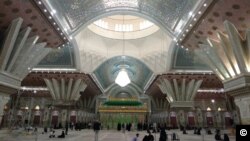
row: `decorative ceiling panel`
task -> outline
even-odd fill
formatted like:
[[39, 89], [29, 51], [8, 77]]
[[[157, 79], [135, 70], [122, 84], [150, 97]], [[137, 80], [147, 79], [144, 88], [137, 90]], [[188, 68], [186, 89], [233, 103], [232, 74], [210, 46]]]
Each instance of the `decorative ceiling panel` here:
[[180, 69], [197, 70], [211, 70], [208, 66], [199, 59], [198, 56], [196, 56], [194, 52], [184, 48], [182, 48], [176, 45], [175, 48], [173, 61], [172, 65], [172, 69]]
[[241, 35], [245, 36], [245, 32], [250, 26], [250, 1], [248, 0], [217, 0], [219, 1], [214, 1], [215, 3], [209, 8], [208, 9], [207, 13], [203, 16], [197, 24], [192, 30], [186, 38], [182, 43], [184, 46], [188, 48], [193, 50], [194, 49], [199, 48], [199, 44], [203, 44], [206, 43], [206, 38], [217, 39], [217, 32], [225, 32], [225, 30], [223, 22], [227, 20], [234, 24], [239, 31]]
[[46, 0], [47, 5], [56, 10], [58, 14], [58, 18], [62, 24], [70, 26], [71, 32], [76, 31], [78, 29], [83, 25], [87, 23], [91, 20], [97, 17], [106, 13], [119, 12], [125, 11], [124, 10], [140, 14], [151, 17], [165, 28], [172, 34], [178, 34], [173, 30], [178, 24], [182, 24], [178, 27], [183, 27], [189, 19], [189, 12], [195, 9], [199, 3], [203, 2], [203, 0], [144, 0], [56, 0], [50, 1]]
[[103, 90], [104, 89], [108, 88], [111, 84], [113, 84], [118, 73], [120, 69], [124, 68], [126, 69], [130, 79], [131, 79], [132, 83], [136, 84], [139, 88], [140, 87], [142, 91], [144, 87], [152, 75], [153, 73], [145, 64], [138, 60], [134, 58], [126, 56], [116, 56], [118, 57], [114, 57], [106, 61], [97, 68], [94, 72], [95, 76], [102, 86]]
[[33, 0], [1, 0], [0, 3], [0, 32], [4, 32], [5, 31], [12, 20], [17, 18], [20, 17], [24, 20], [22, 26], [22, 28], [28, 26], [32, 28], [31, 35], [31, 36], [36, 35], [40, 36], [38, 42], [46, 42], [48, 47], [57, 47], [63, 44], [64, 44], [64, 40], [62, 38], [44, 16], [32, 1]]
[[74, 52], [73, 48], [71, 44], [65, 44], [65, 46], [59, 49], [58, 48], [54, 49], [34, 68], [74, 68], [75, 66], [74, 60], [75, 60]]

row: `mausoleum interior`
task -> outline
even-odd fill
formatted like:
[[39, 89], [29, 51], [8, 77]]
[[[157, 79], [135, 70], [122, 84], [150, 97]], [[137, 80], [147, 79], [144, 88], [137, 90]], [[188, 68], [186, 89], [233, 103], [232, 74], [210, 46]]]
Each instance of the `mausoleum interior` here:
[[[90, 128], [96, 120], [101, 123], [100, 140], [107, 140], [108, 134], [117, 131], [118, 124], [133, 125], [131, 133], [127, 133], [127, 140], [138, 132], [146, 133], [145, 129], [149, 129], [155, 125], [174, 131], [184, 127], [193, 135], [193, 129], [198, 127], [214, 130], [219, 129], [228, 133], [231, 139], [235, 140], [235, 125], [246, 125], [250, 123], [250, 0], [244, 0], [0, 0], [0, 7], [0, 140], [15, 140], [11, 135], [14, 130], [23, 130], [28, 127], [37, 128], [42, 132], [45, 127], [59, 130], [64, 129], [69, 125], [76, 125], [84, 132], [75, 136], [84, 136], [83, 140], [94, 140], [94, 135], [88, 139], [87, 133], [94, 134]], [[29, 140], [26, 136], [20, 135], [20, 140]], [[71, 136], [69, 131], [69, 136], [64, 137], [69, 141]], [[210, 140], [214, 140], [214, 136], [209, 136]], [[189, 137], [185, 140], [194, 140]]]

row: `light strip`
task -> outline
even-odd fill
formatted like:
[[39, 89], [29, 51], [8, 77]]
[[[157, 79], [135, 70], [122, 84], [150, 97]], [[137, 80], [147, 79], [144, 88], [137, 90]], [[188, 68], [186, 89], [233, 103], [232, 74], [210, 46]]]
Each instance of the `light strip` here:
[[46, 87], [27, 87], [23, 86], [22, 88], [21, 86], [21, 90], [32, 91], [48, 91], [48, 88]]
[[32, 71], [77, 71], [77, 69], [61, 68], [33, 68]]
[[198, 89], [197, 93], [198, 92], [205, 92], [212, 93], [216, 93], [219, 92], [217, 93], [224, 92], [224, 91], [223, 87], [222, 89]]

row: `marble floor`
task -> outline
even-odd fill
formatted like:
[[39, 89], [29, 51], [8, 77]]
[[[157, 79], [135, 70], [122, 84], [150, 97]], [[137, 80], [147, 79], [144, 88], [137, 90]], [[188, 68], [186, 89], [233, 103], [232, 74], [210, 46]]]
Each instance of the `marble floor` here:
[[[62, 141], [60, 140], [67, 141], [94, 141], [94, 135], [95, 135], [93, 130], [70, 131], [68, 135], [63, 139], [57, 138], [49, 138], [49, 133], [45, 134], [42, 134], [42, 129], [38, 129], [38, 134], [28, 133], [22, 130], [16, 130], [11, 132], [7, 130], [2, 129], [1, 131], [0, 129], [0, 141]], [[142, 139], [146, 133], [145, 131], [135, 132], [137, 131], [125, 132], [126, 133], [119, 132], [115, 130], [101, 130], [99, 133], [99, 141], [131, 141], [133, 137], [134, 137], [136, 133], [139, 133], [139, 141], [142, 141]], [[171, 130], [166, 133], [169, 134], [168, 140], [169, 139], [170, 141], [170, 136], [173, 132], [177, 133], [180, 138], [181, 141], [214, 141], [214, 134], [210, 135], [195, 135], [194, 136], [193, 131], [188, 131], [187, 130], [188, 134], [184, 135], [178, 130]], [[229, 135], [230, 139], [230, 141], [235, 141], [235, 136], [233, 135]], [[157, 134], [152, 134], [155, 136], [156, 140], [157, 141], [159, 140], [159, 133], [155, 133]], [[56, 134], [56, 136], [60, 134], [62, 130], [56, 130], [55, 136]], [[222, 131], [222, 133], [225, 133], [229, 131], [227, 131]]]

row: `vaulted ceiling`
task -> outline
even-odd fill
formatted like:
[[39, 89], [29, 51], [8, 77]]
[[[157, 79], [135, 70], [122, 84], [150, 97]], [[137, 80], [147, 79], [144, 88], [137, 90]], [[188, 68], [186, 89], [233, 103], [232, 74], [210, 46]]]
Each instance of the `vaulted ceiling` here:
[[[135, 58], [143, 63], [144, 68], [148, 68], [148, 72], [137, 76], [133, 78], [135, 84], [142, 88], [146, 85], [142, 81], [142, 77], [147, 79], [154, 73], [153, 81], [145, 93], [149, 95], [162, 97], [162, 95], [156, 84], [159, 78], [163, 77], [169, 79], [175, 78], [179, 79], [186, 78], [204, 79], [201, 88], [212, 89], [218, 89], [223, 88], [221, 81], [212, 73], [210, 76], [210, 69], [194, 56], [192, 50], [196, 49], [199, 43], [204, 43], [207, 36], [216, 40], [216, 32], [220, 31], [224, 32], [223, 21], [228, 20], [235, 24], [240, 31], [244, 36], [244, 30], [250, 27], [250, 4], [249, 0], [242, 0], [238, 1], [232, 0], [158, 0], [151, 1], [145, 0], [70, 0], [46, 0], [42, 1], [38, 0], [4, 0], [0, 2], [0, 36], [2, 37], [6, 28], [12, 19], [18, 17], [22, 17], [24, 21], [23, 27], [29, 26], [32, 27], [32, 34], [37, 34], [40, 36], [39, 41], [47, 42], [49, 47], [55, 48], [36, 68], [43, 68], [43, 71], [34, 71], [24, 79], [22, 86], [46, 86], [42, 78], [52, 76], [57, 78], [66, 77], [84, 77], [89, 84], [85, 92], [86, 94], [93, 95], [102, 93], [100, 85], [106, 88], [112, 83], [110, 79], [113, 79], [112, 72], [106, 72], [109, 70], [102, 70], [102, 66], [107, 65], [107, 60], [111, 59], [117, 55], [124, 55], [121, 51], [115, 55], [110, 55], [112, 48], [108, 51], [103, 48], [99, 48], [95, 49], [99, 53], [90, 50], [92, 46], [87, 46], [90, 48], [79, 47], [79, 41], [76, 37], [80, 37], [81, 33], [86, 33], [88, 25], [101, 18], [112, 15], [123, 14], [128, 14], [144, 18], [156, 24], [160, 29], [157, 33], [160, 35], [155, 37], [160, 40], [152, 42], [147, 38], [147, 44], [159, 44], [158, 52], [154, 51], [150, 52], [146, 55], [141, 57], [132, 50], [125, 55]], [[90, 42], [84, 42], [83, 45], [98, 45], [98, 43]], [[161, 32], [165, 34], [165, 40], [159, 39]], [[57, 68], [53, 71], [44, 71], [49, 68]], [[136, 71], [142, 69], [136, 65], [134, 65]], [[122, 61], [116, 58], [116, 62], [110, 64], [111, 65]], [[90, 65], [97, 65], [89, 71]], [[59, 69], [65, 69], [60, 74]], [[196, 74], [196, 71], [206, 72]], [[93, 72], [97, 77], [93, 79]], [[96, 35], [94, 40], [101, 36]], [[102, 38], [107, 41], [112, 39]], [[162, 66], [168, 63], [168, 67]], [[117, 40], [112, 40], [113, 44]], [[86, 37], [82, 40], [87, 41]], [[83, 71], [90, 74], [82, 73]], [[111, 47], [109, 43], [107, 47]], [[155, 49], [154, 45], [151, 49]], [[70, 72], [66, 71], [70, 68]], [[137, 61], [132, 61], [132, 64]], [[154, 79], [156, 75], [159, 75]]]

